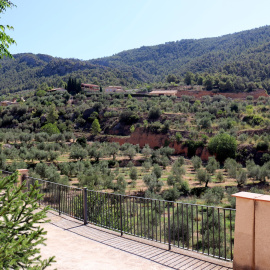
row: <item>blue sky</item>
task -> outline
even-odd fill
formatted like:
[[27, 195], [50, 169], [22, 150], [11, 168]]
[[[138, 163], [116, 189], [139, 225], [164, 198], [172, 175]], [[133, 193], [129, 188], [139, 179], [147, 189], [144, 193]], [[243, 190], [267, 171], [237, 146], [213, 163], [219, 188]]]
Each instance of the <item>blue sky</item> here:
[[11, 47], [11, 53], [23, 53], [27, 52], [48, 54], [56, 57], [84, 59], [85, 60], [112, 55], [121, 51], [151, 45], [155, 45], [183, 39], [195, 39], [207, 37], [213, 37], [250, 29], [270, 24], [270, 0], [166, 0], [66, 0], [12, 0], [17, 7], [9, 10], [1, 16], [1, 24], [8, 24], [13, 26], [15, 30], [9, 33], [16, 40], [17, 44]]

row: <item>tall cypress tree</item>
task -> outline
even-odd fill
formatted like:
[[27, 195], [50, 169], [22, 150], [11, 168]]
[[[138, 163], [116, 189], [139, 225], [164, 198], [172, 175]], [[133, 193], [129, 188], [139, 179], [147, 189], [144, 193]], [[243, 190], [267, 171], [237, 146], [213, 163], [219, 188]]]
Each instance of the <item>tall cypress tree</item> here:
[[91, 129], [92, 133], [95, 135], [96, 135], [101, 132], [100, 124], [99, 123], [98, 119], [95, 119], [92, 124]]

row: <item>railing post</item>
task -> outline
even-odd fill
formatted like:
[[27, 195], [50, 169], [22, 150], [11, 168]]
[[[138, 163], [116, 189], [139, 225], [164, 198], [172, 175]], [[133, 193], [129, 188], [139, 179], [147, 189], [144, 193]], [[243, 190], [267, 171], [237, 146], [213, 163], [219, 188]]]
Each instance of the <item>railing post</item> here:
[[58, 206], [59, 210], [59, 215], [61, 215], [61, 187], [59, 184], [58, 189], [58, 198], [59, 204]]
[[87, 214], [87, 189], [85, 186], [83, 189], [83, 211], [84, 225], [87, 225], [87, 219], [88, 221]]
[[171, 203], [167, 202], [168, 214], [168, 250], [171, 250], [171, 235], [170, 220], [170, 204]]
[[25, 177], [28, 177], [28, 169], [17, 169], [18, 173], [18, 179], [17, 186], [21, 186], [23, 181], [27, 178]]
[[122, 195], [118, 195], [120, 196], [120, 226], [121, 236], [123, 236], [123, 232], [122, 221]]

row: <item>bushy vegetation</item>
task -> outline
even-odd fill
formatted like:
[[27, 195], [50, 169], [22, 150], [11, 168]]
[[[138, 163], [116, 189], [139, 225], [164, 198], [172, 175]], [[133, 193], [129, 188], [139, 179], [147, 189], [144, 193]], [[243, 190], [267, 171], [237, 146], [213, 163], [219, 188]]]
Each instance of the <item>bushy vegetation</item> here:
[[[14, 171], [20, 168], [28, 168], [32, 176], [67, 185], [85, 186], [90, 189], [172, 200], [190, 200], [194, 195], [199, 202], [210, 203], [211, 192], [206, 190], [227, 185], [247, 190], [260, 183], [266, 190], [270, 174], [269, 163], [270, 159], [269, 146], [270, 137], [266, 131], [270, 122], [270, 100], [266, 97], [255, 100], [250, 98], [237, 102], [220, 95], [204, 97], [197, 101], [193, 96], [171, 97], [139, 97], [121, 94], [106, 95], [101, 93], [87, 97], [83, 92], [72, 96], [66, 92], [38, 92], [24, 92], [24, 101], [18, 98], [17, 104], [0, 108], [0, 167], [4, 170]], [[142, 147], [128, 143], [131, 139], [140, 141], [140, 135], [159, 140], [149, 139]], [[214, 203], [226, 205], [231, 204], [225, 189], [223, 199], [213, 199]], [[245, 120], [250, 117], [263, 119], [258, 125]], [[202, 160], [203, 153], [209, 155], [208, 149], [213, 156]], [[179, 151], [186, 159], [179, 156]], [[12, 99], [13, 95], [5, 97]], [[121, 145], [116, 141], [122, 141]]]

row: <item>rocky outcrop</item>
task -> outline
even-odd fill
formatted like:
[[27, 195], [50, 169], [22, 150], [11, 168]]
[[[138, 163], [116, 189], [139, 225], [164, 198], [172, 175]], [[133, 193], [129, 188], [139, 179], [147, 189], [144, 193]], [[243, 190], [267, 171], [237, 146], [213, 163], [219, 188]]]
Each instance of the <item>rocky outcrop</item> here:
[[[95, 139], [101, 140], [99, 141], [117, 142], [121, 145], [125, 143], [130, 143], [135, 145], [138, 144], [142, 148], [147, 144], [152, 148], [158, 148], [162, 147], [166, 145], [170, 147], [175, 149], [175, 154], [180, 155], [184, 155], [182, 156], [188, 157], [188, 148], [185, 144], [181, 143], [177, 143], [176, 141], [171, 142], [170, 139], [174, 134], [173, 133], [165, 134], [158, 134], [152, 133], [141, 128], [137, 128], [130, 136], [103, 136]], [[237, 161], [245, 165], [246, 160], [250, 159], [254, 159], [255, 163], [262, 165], [262, 158], [263, 154], [270, 152], [266, 151], [259, 151], [252, 145], [245, 144], [243, 145], [239, 145], [237, 151]], [[207, 162], [210, 156], [213, 156], [209, 152], [208, 148], [200, 146], [196, 150], [195, 154], [200, 157], [203, 161]]]
[[267, 90], [261, 89], [256, 89], [256, 90], [249, 92], [217, 92], [202, 90], [181, 90], [177, 92], [177, 97], [182, 97], [183, 95], [188, 96], [193, 96], [197, 99], [201, 99], [205, 96], [210, 96], [212, 97], [216, 95], [221, 95], [227, 97], [225, 98], [238, 99], [246, 99], [248, 95], [249, 96], [252, 96], [254, 100], [255, 100], [262, 96], [264, 97], [268, 97], [269, 96], [266, 91]]
[[[104, 141], [113, 142], [117, 142], [121, 145], [125, 143], [130, 143], [135, 145], [137, 144], [142, 148], [147, 144], [152, 148], [158, 148], [162, 147], [166, 145], [170, 147], [175, 149], [175, 154], [182, 155], [186, 157], [188, 156], [188, 147], [181, 143], [174, 142], [170, 142], [170, 138], [172, 134], [157, 134], [146, 131], [142, 128], [138, 128], [129, 136], [122, 137], [118, 136], [119, 137], [113, 136], [108, 136], [101, 138], [100, 139]], [[196, 155], [197, 155], [201, 157], [203, 161], [207, 161], [210, 155], [208, 150], [207, 147], [199, 147], [196, 151]]]

